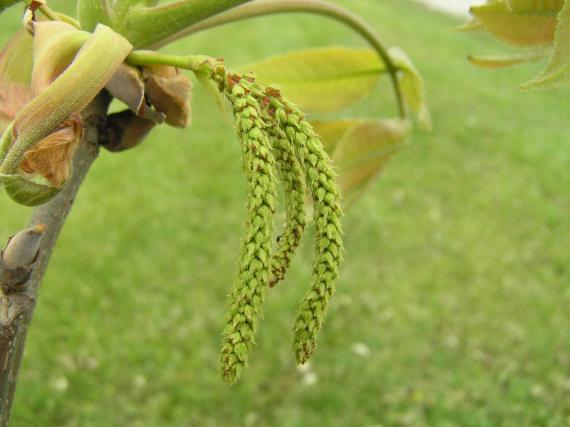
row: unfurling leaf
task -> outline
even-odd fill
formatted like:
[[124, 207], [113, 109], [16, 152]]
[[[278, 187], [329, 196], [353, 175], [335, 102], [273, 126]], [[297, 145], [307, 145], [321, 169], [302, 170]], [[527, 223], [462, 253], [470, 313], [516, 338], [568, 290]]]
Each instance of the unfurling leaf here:
[[33, 38], [24, 30], [20, 30], [15, 34], [5, 46], [0, 53], [0, 134], [2, 134], [6, 128], [21, 110], [32, 98], [32, 92], [29, 86], [31, 77], [32, 67], [32, 46]]
[[425, 89], [425, 85], [422, 77], [412, 61], [405, 52], [398, 48], [392, 48], [389, 52], [400, 72], [399, 76], [402, 94], [410, 110], [416, 114], [419, 125], [422, 130], [429, 131], [432, 129], [432, 121], [430, 112], [428, 108]]
[[[132, 49], [131, 45], [121, 36], [104, 26], [99, 25], [96, 30], [82, 47], [72, 62], [59, 77], [24, 107], [10, 126], [9, 131], [4, 134], [1, 147], [4, 158], [0, 169], [1, 177], [10, 196], [18, 202], [27, 205], [35, 205], [45, 202], [57, 192], [69, 174], [69, 160], [73, 151], [72, 139], [78, 137], [78, 124], [69, 124], [69, 120], [76, 122], [74, 115], [80, 113], [97, 95], [104, 87]], [[71, 132], [65, 128], [74, 128]]]
[[570, 85], [570, 3], [568, 0], [564, 5], [558, 16], [558, 24], [554, 44], [554, 52], [545, 70], [526, 84], [522, 85], [520, 89], [527, 90], [542, 89]]
[[107, 5], [107, 0], [77, 0], [77, 14], [81, 28], [87, 31], [93, 31], [99, 23], [109, 26], [111, 26], [112, 20], [111, 13], [112, 9], [108, 3]]
[[158, 65], [157, 66], [147, 67], [143, 68], [143, 77], [145, 84], [146, 95], [150, 102], [157, 110], [165, 115], [165, 121], [172, 126], [184, 128], [190, 124], [191, 81], [175, 67]]
[[[407, 120], [397, 119], [387, 119], [383, 120], [350, 120], [328, 123], [318, 122], [314, 124], [315, 130], [323, 136], [323, 141], [326, 147], [333, 147], [331, 154], [334, 167], [338, 175], [337, 179], [341, 190], [343, 205], [348, 207], [361, 196], [367, 185], [375, 179], [387, 163], [404, 145], [409, 134], [411, 126]], [[332, 129], [339, 130], [336, 141], [332, 137]]]
[[3, 48], [0, 54], [0, 81], [19, 83], [26, 86], [30, 85], [33, 65], [33, 38], [26, 30], [22, 29], [15, 33]]
[[556, 27], [556, 17], [562, 5], [562, 0], [551, 0], [547, 1], [541, 0], [512, 0], [508, 2], [503, 0], [495, 0], [480, 6], [471, 7], [471, 13], [485, 30], [501, 41], [520, 47], [533, 47], [552, 43]]
[[533, 50], [510, 54], [494, 55], [471, 55], [467, 58], [471, 63], [480, 67], [494, 69], [499, 68], [503, 68], [525, 63], [537, 62], [549, 56], [552, 52], [552, 48], [548, 47], [546, 48], [541, 48]]
[[[31, 101], [15, 120], [14, 129], [15, 136], [19, 138], [25, 137], [31, 139], [33, 144], [46, 137], [73, 113], [80, 113], [104, 87], [131, 50], [132, 46], [123, 38], [107, 27], [99, 25], [96, 30], [82, 47], [72, 63], [50, 86]], [[54, 104], [59, 107], [54, 109]]]
[[81, 31], [69, 24], [59, 21], [39, 21], [33, 23], [33, 30], [34, 34], [33, 43], [33, 62], [32, 85], [33, 92], [37, 95], [53, 82], [58, 76], [62, 74], [72, 61], [81, 47], [89, 37], [89, 33]]
[[4, 132], [9, 124], [32, 98], [33, 97], [32, 92], [30, 87], [17, 83], [8, 83], [0, 81], [0, 136]]
[[[310, 113], [323, 113], [334, 112], [346, 108], [370, 94], [382, 74], [387, 72], [386, 66], [374, 51], [367, 49], [352, 49], [340, 47], [333, 47], [294, 52], [277, 56], [243, 68], [254, 72], [259, 79], [270, 83], [286, 93], [288, 98], [302, 109]], [[411, 61], [400, 49], [393, 48], [388, 51], [398, 71], [404, 97], [410, 109], [418, 115], [418, 120], [422, 128], [427, 129], [431, 128], [431, 119], [426, 104], [423, 80]]]
[[509, 8], [512, 12], [517, 13], [530, 13], [550, 15], [554, 13], [558, 13], [562, 8], [565, 0], [506, 0]]
[[61, 189], [53, 187], [40, 177], [26, 178], [20, 175], [0, 175], [0, 178], [9, 196], [16, 202], [25, 206], [39, 206], [51, 200]]
[[30, 150], [26, 152], [18, 170], [17, 174], [11, 174], [1, 175], [2, 182], [11, 198], [21, 204], [28, 206], [35, 206], [45, 203], [57, 194], [70, 175], [73, 153], [83, 134], [83, 128], [80, 116], [75, 115], [65, 122], [61, 127]]
[[453, 30], [460, 32], [465, 31], [465, 32], [470, 31], [474, 31], [483, 29], [483, 27], [481, 23], [476, 19], [470, 19], [470, 20], [460, 25]]

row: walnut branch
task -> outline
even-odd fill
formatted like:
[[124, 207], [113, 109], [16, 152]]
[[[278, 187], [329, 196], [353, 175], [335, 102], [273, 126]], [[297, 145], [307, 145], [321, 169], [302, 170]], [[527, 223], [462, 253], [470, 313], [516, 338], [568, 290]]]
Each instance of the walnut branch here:
[[[107, 95], [101, 95], [82, 113], [86, 130], [83, 138], [76, 151], [73, 162], [73, 174], [60, 193], [49, 202], [35, 209], [31, 218], [29, 228], [17, 234], [29, 239], [23, 243], [33, 247], [34, 255], [30, 256], [30, 247], [24, 248], [20, 244], [18, 256], [24, 259], [28, 256], [30, 265], [18, 266], [21, 271], [15, 273], [8, 259], [8, 252], [5, 253], [4, 261], [0, 266], [0, 334], [0, 427], [4, 427], [8, 425], [17, 379], [25, 344], [26, 337], [38, 296], [39, 287], [48, 265], [52, 252], [81, 185], [99, 151], [99, 144], [102, 137], [101, 129], [105, 122], [105, 115], [109, 100]], [[11, 241], [7, 248], [14, 247], [19, 244]], [[39, 235], [39, 248], [33, 245], [38, 243]]]

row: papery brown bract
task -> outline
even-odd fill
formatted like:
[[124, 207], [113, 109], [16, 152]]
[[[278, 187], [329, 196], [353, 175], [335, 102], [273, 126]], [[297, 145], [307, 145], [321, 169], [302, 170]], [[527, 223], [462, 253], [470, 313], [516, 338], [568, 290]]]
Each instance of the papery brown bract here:
[[74, 152], [83, 134], [83, 125], [80, 115], [73, 115], [69, 120], [65, 121], [59, 129], [44, 139], [30, 150], [26, 152], [20, 166], [21, 171], [26, 174], [42, 176], [51, 185], [56, 188], [60, 188], [66, 181], [70, 175], [71, 171], [71, 163]]
[[143, 76], [145, 84], [146, 95], [152, 106], [165, 115], [165, 121], [172, 126], [184, 128], [190, 124], [190, 112], [191, 90], [192, 88], [191, 81], [176, 68], [169, 66], [153, 66], [143, 68]]
[[32, 27], [34, 32], [33, 43], [33, 68], [31, 84], [34, 94], [38, 94], [53, 82], [57, 77], [61, 75], [70, 64], [81, 47], [89, 35], [68, 24], [58, 21], [39, 21], [33, 23]]

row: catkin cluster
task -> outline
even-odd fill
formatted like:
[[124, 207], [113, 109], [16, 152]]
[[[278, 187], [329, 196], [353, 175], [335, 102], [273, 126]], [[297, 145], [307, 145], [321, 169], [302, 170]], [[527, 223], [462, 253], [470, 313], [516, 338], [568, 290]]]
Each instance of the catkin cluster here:
[[[262, 312], [266, 289], [283, 279], [298, 246], [305, 228], [305, 194], [308, 189], [313, 201], [313, 218], [316, 230], [316, 245], [311, 288], [302, 301], [294, 325], [294, 349], [298, 363], [305, 363], [315, 351], [318, 333], [322, 325], [335, 285], [342, 256], [342, 245], [340, 195], [330, 160], [316, 134], [301, 112], [281, 96], [277, 90], [265, 87], [256, 81], [253, 75], [241, 75], [228, 72], [222, 61], [206, 64], [208, 74], [232, 105], [238, 135], [242, 145], [243, 159], [248, 191], [248, 219], [239, 259], [237, 279], [230, 300], [221, 358], [223, 378], [229, 382], [234, 382], [247, 362], [249, 352], [254, 343], [257, 321]], [[277, 238], [277, 245], [272, 251], [273, 220], [276, 202], [276, 189], [275, 168], [279, 172], [285, 196], [286, 222], [283, 233]]]
[[239, 257], [237, 279], [230, 299], [221, 357], [223, 378], [231, 384], [236, 381], [247, 362], [248, 355], [254, 342], [258, 319], [262, 312], [271, 266], [271, 251], [273, 231], [273, 217], [276, 207], [276, 181], [273, 170], [275, 162], [263, 121], [260, 107], [256, 99], [250, 96], [250, 87], [253, 83], [235, 74], [226, 73], [222, 64], [218, 64], [212, 71], [212, 77], [231, 104], [233, 109], [235, 124], [241, 145], [248, 196], [248, 216], [245, 233]]

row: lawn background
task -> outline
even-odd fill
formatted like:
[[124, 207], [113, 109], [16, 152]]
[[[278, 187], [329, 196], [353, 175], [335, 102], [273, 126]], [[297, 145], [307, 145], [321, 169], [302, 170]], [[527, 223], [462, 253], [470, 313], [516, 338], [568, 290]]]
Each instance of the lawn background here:
[[[402, 0], [344, 0], [339, 2], [365, 17], [389, 44], [401, 46], [412, 56], [426, 80], [436, 130], [430, 134], [415, 133], [412, 144], [391, 163], [367, 196], [345, 215], [346, 263], [316, 355], [307, 370], [296, 369], [290, 347], [290, 330], [297, 305], [309, 283], [312, 248], [308, 237], [286, 282], [269, 295], [258, 344], [240, 383], [231, 388], [221, 382], [217, 367], [225, 301], [231, 286], [245, 211], [245, 192], [237, 141], [204, 90], [196, 89], [192, 129], [183, 131], [160, 127], [141, 148], [117, 156], [102, 152], [75, 204], [44, 281], [21, 372], [12, 425], [16, 427], [55, 426], [340, 426], [360, 427], [387, 426], [570, 426], [570, 221], [570, 104], [565, 90], [518, 94], [516, 86], [532, 76], [540, 65], [495, 72], [476, 69], [464, 60], [468, 53], [500, 52], [504, 49], [483, 35], [452, 32], [457, 21]], [[225, 58], [229, 65], [237, 67], [275, 52], [332, 44], [363, 46], [360, 39], [331, 21], [298, 15], [255, 20], [195, 36], [167, 49], [172, 52], [202, 53]], [[2, 195], [1, 241], [26, 224], [29, 209], [17, 207]], [[355, 109], [371, 116], [393, 113], [393, 98], [385, 84], [374, 99]], [[3, 42], [20, 21], [14, 8], [1, 17], [0, 38]], [[72, 4], [67, 0], [53, 0], [53, 6]]]

